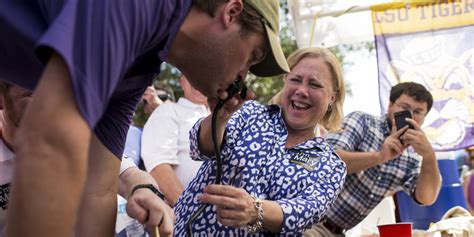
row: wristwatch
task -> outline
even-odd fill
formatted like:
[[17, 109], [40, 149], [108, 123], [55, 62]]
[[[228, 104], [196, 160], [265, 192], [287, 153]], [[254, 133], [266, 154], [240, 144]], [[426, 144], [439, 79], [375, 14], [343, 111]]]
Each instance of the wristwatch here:
[[131, 194], [133, 195], [133, 193], [137, 190], [141, 188], [147, 188], [149, 189], [159, 197], [163, 200], [165, 200], [164, 194], [160, 191], [152, 184], [139, 184], [133, 187]]

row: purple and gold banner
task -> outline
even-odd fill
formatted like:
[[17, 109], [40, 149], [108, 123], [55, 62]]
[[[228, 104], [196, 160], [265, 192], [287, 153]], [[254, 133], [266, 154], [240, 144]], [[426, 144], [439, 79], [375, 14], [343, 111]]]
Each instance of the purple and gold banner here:
[[389, 93], [392, 86], [401, 82], [411, 81], [423, 84], [432, 94], [434, 98], [433, 107], [425, 119], [423, 128], [435, 150], [441, 151], [461, 149], [474, 144], [474, 0], [456, 1], [412, 1], [408, 3], [392, 3], [378, 5], [371, 7], [377, 53], [380, 103], [382, 111], [387, 111]]

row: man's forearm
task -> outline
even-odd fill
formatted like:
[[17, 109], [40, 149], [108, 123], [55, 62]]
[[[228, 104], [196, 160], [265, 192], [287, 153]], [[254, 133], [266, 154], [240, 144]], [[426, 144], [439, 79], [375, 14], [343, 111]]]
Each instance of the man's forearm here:
[[382, 158], [378, 155], [378, 152], [358, 152], [346, 151], [341, 149], [337, 149], [336, 151], [337, 153], [346, 164], [347, 166], [347, 174], [359, 172], [377, 165], [377, 164], [381, 163]]
[[91, 140], [90, 153], [89, 155], [87, 181], [82, 196], [80, 208], [78, 212], [78, 219], [75, 228], [75, 236], [85, 236], [92, 237], [113, 236], [115, 233], [115, 223], [117, 212], [117, 192], [118, 180], [116, 175], [118, 171], [119, 159], [104, 146], [94, 134]]
[[7, 236], [37, 237], [46, 236], [67, 236], [71, 234], [86, 176], [86, 161], [90, 138], [90, 129], [79, 113], [74, 100], [67, 68], [62, 60], [58, 56], [53, 55], [45, 70], [36, 90], [32, 101], [27, 108], [15, 140], [16, 155], [12, 197], [9, 207], [6, 229]]
[[[70, 169], [64, 168], [70, 166], [85, 166], [85, 164], [78, 162], [71, 162], [66, 159], [73, 159], [68, 157], [60, 162], [55, 162], [54, 157], [67, 157], [57, 154], [48, 155], [44, 153], [17, 155], [16, 160], [26, 159], [24, 163], [17, 162], [15, 171], [14, 186], [7, 219], [7, 236], [68, 236], [71, 232], [80, 200], [81, 192], [84, 186], [85, 176], [85, 170], [80, 168], [72, 175]], [[41, 160], [31, 162], [31, 157], [36, 158], [41, 155]]]
[[441, 178], [436, 158], [434, 154], [430, 154], [423, 157], [423, 161], [421, 167], [421, 171], [417, 183], [415, 194], [417, 201], [418, 201], [426, 205], [430, 205], [435, 202], [439, 193], [441, 186]]
[[119, 194], [122, 196], [126, 199], [128, 199], [134, 187], [139, 184], [151, 184], [156, 185], [156, 183], [154, 179], [151, 175], [146, 172], [141, 170], [136, 167], [131, 167], [126, 170], [120, 175], [119, 180]]
[[161, 164], [156, 167], [150, 172], [157, 182], [167, 201], [173, 206], [175, 205], [178, 198], [184, 190], [183, 186], [172, 168], [170, 164]]

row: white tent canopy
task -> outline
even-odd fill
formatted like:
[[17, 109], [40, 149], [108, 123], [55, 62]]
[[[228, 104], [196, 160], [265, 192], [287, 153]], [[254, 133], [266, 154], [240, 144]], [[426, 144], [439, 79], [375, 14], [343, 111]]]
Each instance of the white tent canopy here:
[[330, 47], [342, 44], [347, 44], [373, 40], [373, 30], [371, 17], [371, 13], [369, 9], [370, 5], [383, 3], [392, 1], [382, 0], [365, 1], [355, 0], [351, 1], [331, 0], [288, 0], [289, 9], [294, 22], [294, 26], [298, 47]]

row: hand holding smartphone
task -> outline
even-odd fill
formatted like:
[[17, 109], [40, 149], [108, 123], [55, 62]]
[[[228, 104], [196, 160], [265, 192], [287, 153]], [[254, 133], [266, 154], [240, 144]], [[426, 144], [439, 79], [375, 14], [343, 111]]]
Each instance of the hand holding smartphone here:
[[398, 131], [407, 125], [409, 125], [410, 130], [411, 129], [414, 129], [414, 127], [404, 119], [408, 118], [412, 118], [411, 112], [408, 110], [402, 110], [404, 111], [399, 111], [394, 113], [394, 117], [397, 129]]

